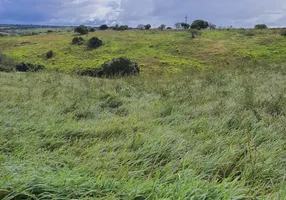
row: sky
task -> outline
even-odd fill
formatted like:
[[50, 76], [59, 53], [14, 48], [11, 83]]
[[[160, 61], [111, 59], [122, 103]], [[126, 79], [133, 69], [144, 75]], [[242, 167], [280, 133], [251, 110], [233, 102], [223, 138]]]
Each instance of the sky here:
[[169, 26], [173, 26], [177, 22], [183, 22], [186, 15], [188, 15], [188, 21], [190, 24], [193, 20], [202, 19], [217, 25], [225, 27], [231, 26], [239, 28], [242, 27], [252, 27], [256, 24], [260, 23], [264, 23], [271, 27], [286, 27], [286, 0], [0, 0], [0, 23], [5, 24], [28, 24], [51, 25], [76, 25], [83, 24], [88, 25], [113, 24], [117, 23], [122, 24], [126, 24], [135, 28], [139, 24], [145, 24], [149, 23], [153, 26], [157, 27], [162, 24]]

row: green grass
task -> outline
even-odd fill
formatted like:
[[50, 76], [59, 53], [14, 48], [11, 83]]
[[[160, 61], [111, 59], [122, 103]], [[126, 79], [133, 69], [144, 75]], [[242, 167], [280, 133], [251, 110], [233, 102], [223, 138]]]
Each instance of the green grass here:
[[[72, 38], [76, 36], [71, 33], [53, 34], [19, 37], [8, 37], [0, 38], [0, 49], [11, 57], [17, 62], [26, 62], [39, 63], [46, 66], [49, 69], [55, 69], [70, 72], [92, 67], [98, 67], [106, 61], [110, 60], [115, 57], [126, 56], [131, 58], [139, 63], [143, 73], [151, 74], [154, 73], [170, 73], [179, 72], [186, 68], [203, 68], [213, 66], [228, 66], [243, 61], [257, 62], [263, 60], [270, 62], [286, 62], [285, 53], [286, 37], [281, 36], [272, 30], [258, 31], [249, 30], [241, 31], [201, 31], [202, 35], [193, 40], [190, 33], [183, 31], [127, 31], [123, 32], [117, 31], [97, 31], [83, 37], [86, 41], [93, 36], [97, 36], [104, 42], [104, 46], [94, 50], [87, 50], [86, 45], [80, 46], [71, 45]], [[46, 59], [45, 55], [50, 49], [54, 51], [55, 55], [52, 59]], [[248, 31], [254, 36], [248, 36]]]
[[[282, 55], [285, 38], [278, 36], [269, 37], [258, 33], [254, 36], [245, 36], [244, 31], [205, 31], [201, 37], [195, 40], [187, 40], [189, 36], [187, 32], [133, 32], [96, 32], [105, 42], [105, 46], [99, 50], [87, 51], [82, 47], [71, 47], [70, 54], [65, 55], [65, 50], [70, 44], [71, 35], [55, 35], [53, 42], [42, 41], [37, 37], [0, 38], [0, 47], [5, 48], [3, 52], [13, 57], [16, 61], [28, 60], [45, 64], [51, 69], [56, 68], [66, 71], [74, 69], [76, 63], [98, 64], [116, 55], [123, 55], [131, 57], [144, 65], [141, 76], [110, 79], [104, 79], [74, 76], [66, 73], [51, 71], [45, 71], [38, 73], [0, 73], [0, 199], [128, 199], [132, 200], [151, 199], [192, 199], [196, 200], [217, 199], [285, 199], [286, 183], [286, 103], [286, 67]], [[55, 65], [37, 55], [51, 49], [56, 52]], [[279, 51], [266, 62], [262, 57], [269, 47]], [[16, 46], [25, 40], [35, 41], [29, 46]], [[174, 52], [175, 44], [182, 53]], [[152, 70], [163, 73], [149, 75]], [[150, 61], [153, 55], [157, 56], [156, 61]], [[150, 44], [154, 45], [150, 51], [146, 50]], [[223, 42], [226, 51], [220, 51]], [[210, 45], [218, 44], [219, 48]]]

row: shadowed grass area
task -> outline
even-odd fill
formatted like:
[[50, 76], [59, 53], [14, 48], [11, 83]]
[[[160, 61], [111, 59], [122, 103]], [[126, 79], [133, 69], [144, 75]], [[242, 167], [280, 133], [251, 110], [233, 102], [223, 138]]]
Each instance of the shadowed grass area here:
[[285, 195], [286, 154], [285, 121], [286, 106], [285, 102], [286, 76], [286, 69], [284, 65], [253, 65], [239, 68], [209, 69], [203, 71], [189, 70], [173, 75], [155, 77], [142, 75], [137, 77], [112, 79], [102, 79], [72, 76], [56, 72], [24, 73], [0, 73], [0, 198], [11, 199], [167, 199], [283, 199]]

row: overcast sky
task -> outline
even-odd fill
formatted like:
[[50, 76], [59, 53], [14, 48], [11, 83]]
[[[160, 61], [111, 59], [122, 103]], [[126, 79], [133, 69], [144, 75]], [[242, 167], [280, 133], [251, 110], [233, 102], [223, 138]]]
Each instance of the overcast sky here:
[[131, 26], [136, 26], [142, 23], [144, 24], [149, 23], [158, 26], [163, 23], [172, 26], [176, 22], [180, 22], [184, 21], [185, 14], [189, 16], [188, 21], [191, 22], [196, 19], [203, 19], [213, 23], [219, 26], [252, 27], [258, 23], [265, 23], [269, 26], [286, 26], [286, 0], [0, 0], [0, 23], [42, 24], [55, 25], [66, 25], [91, 24], [98, 25], [104, 23], [117, 23], [117, 22]]

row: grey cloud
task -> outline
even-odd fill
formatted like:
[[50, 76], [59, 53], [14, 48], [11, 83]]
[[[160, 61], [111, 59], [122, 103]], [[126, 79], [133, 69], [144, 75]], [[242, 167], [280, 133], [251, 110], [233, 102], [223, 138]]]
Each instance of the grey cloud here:
[[184, 0], [0, 0], [0, 22], [11, 21], [15, 21], [25, 23], [56, 24], [93, 24], [121, 22], [128, 25], [135, 26], [140, 23], [145, 23], [158, 24], [164, 23], [170, 26], [176, 22], [183, 21], [186, 14], [189, 16], [189, 22], [196, 19], [204, 19], [216, 24], [225, 26], [232, 25], [239, 27], [245, 26], [250, 27], [257, 23], [265, 23], [274, 26], [285, 26], [286, 20], [286, 0], [223, 0]]

